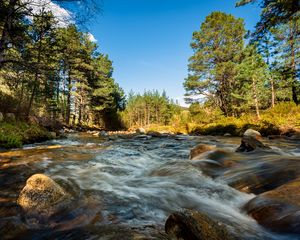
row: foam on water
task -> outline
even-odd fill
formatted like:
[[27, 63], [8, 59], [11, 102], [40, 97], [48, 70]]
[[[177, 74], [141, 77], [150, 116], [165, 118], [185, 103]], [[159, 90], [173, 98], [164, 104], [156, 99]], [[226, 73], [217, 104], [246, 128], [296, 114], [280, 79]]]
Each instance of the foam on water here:
[[[131, 225], [164, 224], [168, 215], [175, 211], [186, 208], [199, 210], [228, 225], [232, 232], [236, 232], [246, 239], [276, 239], [279, 238], [260, 227], [254, 220], [243, 213], [240, 208], [255, 195], [242, 193], [224, 184], [203, 175], [200, 169], [194, 167], [188, 159], [189, 148], [196, 143], [185, 141], [177, 141], [173, 139], [163, 141], [159, 140], [127, 140], [114, 142], [106, 149], [94, 155], [94, 158], [87, 162], [65, 167], [55, 166], [47, 173], [53, 176], [63, 176], [76, 182], [81, 190], [91, 190], [102, 193], [106, 211], [115, 216], [122, 222]], [[231, 149], [234, 147], [229, 144], [226, 148]]]

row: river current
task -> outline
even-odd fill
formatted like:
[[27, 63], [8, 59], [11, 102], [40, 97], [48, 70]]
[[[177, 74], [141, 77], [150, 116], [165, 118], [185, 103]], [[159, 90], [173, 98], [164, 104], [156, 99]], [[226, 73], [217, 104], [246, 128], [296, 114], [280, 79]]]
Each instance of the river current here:
[[[224, 223], [232, 234], [242, 239], [268, 239], [272, 240], [299, 239], [295, 236], [275, 234], [263, 228], [241, 210], [242, 206], [256, 195], [243, 193], [227, 185], [226, 181], [221, 178], [213, 179], [204, 174], [203, 167], [193, 161], [189, 160], [190, 149], [199, 143], [214, 145], [229, 152], [234, 152], [241, 138], [216, 137], [208, 136], [195, 137], [191, 136], [182, 136], [159, 138], [120, 138], [113, 140], [106, 140], [86, 134], [70, 134], [66, 139], [54, 140], [38, 144], [27, 145], [20, 149], [0, 152], [0, 239], [166, 239], [164, 232], [164, 224], [169, 214], [182, 209], [194, 209], [205, 213], [213, 219]], [[46, 219], [37, 220], [24, 214], [16, 202], [19, 193], [24, 186], [28, 177], [36, 173], [43, 173], [49, 176], [63, 186], [72, 195], [72, 200], [66, 209]], [[273, 141], [270, 145], [280, 155], [300, 157], [299, 143]], [[252, 157], [256, 160], [263, 156], [253, 154]], [[233, 158], [242, 156], [233, 154]]]

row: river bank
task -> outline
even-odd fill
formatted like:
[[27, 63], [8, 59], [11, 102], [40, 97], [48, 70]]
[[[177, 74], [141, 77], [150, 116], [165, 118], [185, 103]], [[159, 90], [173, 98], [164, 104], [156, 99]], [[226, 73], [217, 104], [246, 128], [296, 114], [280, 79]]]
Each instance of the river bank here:
[[249, 128], [251, 128], [261, 132], [262, 136], [274, 139], [278, 138], [295, 140], [296, 139], [300, 139], [300, 129], [296, 127], [284, 128], [278, 126], [267, 124], [244, 124], [240, 126], [231, 123], [225, 124], [212, 124], [201, 126], [193, 125], [192, 129], [191, 127], [187, 126], [187, 129], [180, 128], [176, 128], [171, 125], [167, 126], [151, 125], [144, 128], [136, 128], [120, 131], [105, 131], [98, 128], [85, 126], [74, 126], [64, 127], [61, 123], [56, 129], [52, 127], [45, 127], [37, 123], [31, 123], [20, 121], [14, 121], [6, 122], [2, 121], [0, 124], [0, 148], [8, 149], [11, 148], [18, 148], [25, 144], [30, 144], [44, 141], [64, 136], [64, 134], [78, 132], [86, 132], [94, 136], [105, 137], [112, 139], [119, 137], [128, 138], [144, 134], [153, 137], [166, 137], [166, 136], [186, 134], [193, 136], [201, 135], [206, 136], [212, 135], [213, 136], [241, 137], [243, 133]]
[[[299, 106], [288, 103], [282, 103], [269, 110], [262, 111], [260, 120], [254, 114], [248, 114], [238, 117], [226, 117], [215, 113], [203, 115], [199, 114], [194, 116], [186, 111], [182, 111], [179, 116], [175, 116], [168, 125], [150, 124], [143, 127], [135, 125], [121, 131], [104, 131], [103, 127], [98, 126], [78, 125], [65, 125], [58, 121], [50, 119], [46, 117], [38, 117], [30, 116], [27, 122], [21, 121], [16, 121], [14, 113], [0, 114], [0, 148], [14, 148], [19, 147], [25, 144], [47, 140], [65, 133], [74, 132], [89, 132], [96, 136], [105, 137], [106, 135], [112, 138], [122, 135], [125, 137], [141, 133], [150, 135], [160, 136], [180, 134], [197, 135], [204, 135], [241, 137], [246, 130], [250, 128], [259, 131], [263, 137], [289, 139], [300, 139], [300, 115]], [[142, 128], [142, 131], [137, 130]]]
[[12, 121], [10, 122], [0, 122], [0, 148], [4, 148], [6, 149], [11, 148], [15, 148], [20, 147], [24, 144], [34, 143], [52, 139], [56, 136], [52, 133], [46, 129], [36, 124], [30, 124], [25, 122], [17, 121]]

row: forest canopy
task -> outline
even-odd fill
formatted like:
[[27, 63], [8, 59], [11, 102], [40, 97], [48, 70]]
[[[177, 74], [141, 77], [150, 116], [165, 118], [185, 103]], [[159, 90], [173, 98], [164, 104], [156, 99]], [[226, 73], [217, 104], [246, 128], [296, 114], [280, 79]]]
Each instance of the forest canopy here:
[[33, 11], [30, 7], [31, 1], [26, 2], [18, 0], [7, 0], [1, 1], [0, 36], [0, 81], [1, 85], [0, 94], [1, 103], [0, 110], [4, 112], [14, 112], [18, 119], [27, 119], [32, 115], [44, 116], [64, 122], [68, 125], [75, 124], [101, 125], [110, 128], [110, 117], [116, 118], [119, 110], [124, 109], [125, 100], [123, 91], [112, 77], [113, 71], [112, 62], [107, 55], [100, 53], [97, 44], [91, 40], [89, 33], [80, 30], [78, 26], [71, 22], [63, 23], [46, 7], [50, 2], [45, 2]]

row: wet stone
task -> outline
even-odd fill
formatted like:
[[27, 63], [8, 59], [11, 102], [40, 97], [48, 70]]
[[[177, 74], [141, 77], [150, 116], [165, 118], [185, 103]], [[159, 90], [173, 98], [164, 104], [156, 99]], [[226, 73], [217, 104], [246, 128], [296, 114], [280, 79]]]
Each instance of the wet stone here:
[[225, 240], [234, 239], [230, 235], [226, 228], [223, 224], [213, 220], [203, 213], [191, 210], [184, 210], [184, 211], [171, 214], [168, 218], [165, 224], [165, 230], [168, 235], [171, 239], [186, 240], [204, 240], [208, 239], [213, 240]]
[[292, 181], [277, 188], [259, 195], [247, 203], [244, 207], [248, 214], [254, 218], [259, 223], [275, 232], [290, 233], [300, 234], [300, 177], [298, 180]]
[[39, 213], [47, 215], [51, 215], [55, 211], [55, 207], [57, 206], [68, 198], [68, 194], [53, 180], [47, 176], [42, 174], [35, 174], [28, 179], [25, 186], [22, 190], [17, 201], [18, 204], [27, 212], [31, 214]]

